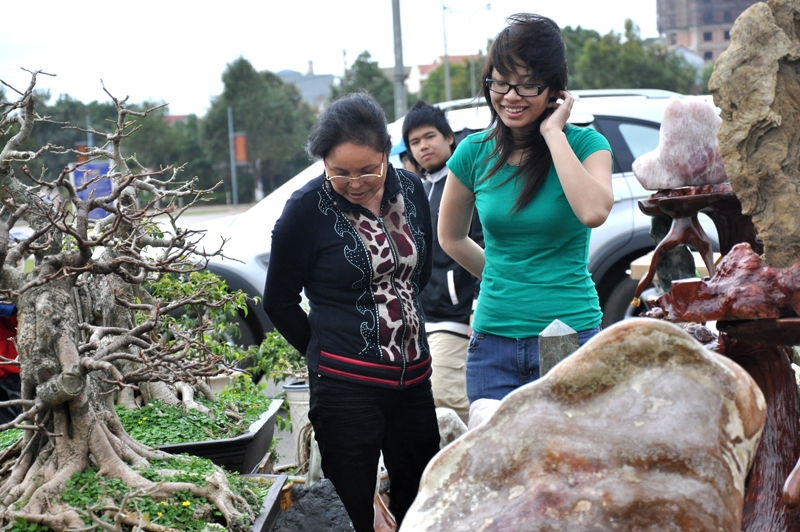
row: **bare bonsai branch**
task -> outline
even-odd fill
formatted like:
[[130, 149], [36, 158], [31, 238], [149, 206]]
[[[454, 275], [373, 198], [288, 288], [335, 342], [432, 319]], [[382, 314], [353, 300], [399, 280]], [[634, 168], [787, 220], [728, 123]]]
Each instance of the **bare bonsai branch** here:
[[[183, 228], [179, 217], [211, 191], [198, 189], [196, 178], [179, 179], [184, 166], [162, 166], [157, 170], [146, 168], [134, 157], [124, 157], [120, 145], [141, 126], [138, 122], [164, 106], [138, 111], [127, 108], [127, 97], [121, 100], [110, 94], [117, 116], [106, 128], [62, 124], [36, 114], [35, 84], [39, 71], [31, 73], [31, 83], [16, 102], [0, 104], [0, 132], [12, 134], [0, 148], [0, 300], [16, 305], [18, 324], [16, 340], [22, 385], [20, 399], [0, 403], [0, 407], [19, 407], [23, 412], [0, 429], [23, 428], [23, 438], [0, 455], [0, 527], [16, 519], [42, 524], [56, 530], [96, 528], [107, 530], [165, 530], [124, 511], [135, 498], [146, 495], [164, 498], [175, 491], [187, 490], [212, 502], [234, 530], [242, 517], [252, 517], [218, 470], [203, 488], [183, 482], [154, 483], [135, 468], [163, 455], [133, 440], [122, 427], [113, 405], [115, 399], [154, 389], [180, 389], [185, 401], [191, 402], [196, 382], [234, 367], [231, 342], [219, 332], [221, 317], [244, 307], [244, 295], [227, 293], [219, 280], [202, 273], [210, 257], [223, 255], [221, 249], [207, 251], [196, 246], [203, 233]], [[96, 507], [64, 510], [51, 502], [72, 476], [96, 464], [103, 475], [115, 477], [130, 486], [129, 495], [120, 504], [104, 499]], [[46, 152], [109, 160], [108, 171], [75, 186], [69, 176], [82, 162], [61, 170], [52, 180], [44, 169], [39, 176], [20, 163], [40, 157]], [[35, 124], [53, 124], [100, 137], [102, 144], [85, 152], [51, 145], [24, 151]], [[29, 226], [24, 237], [12, 237], [12, 230], [24, 221]], [[95, 193], [101, 183], [110, 183], [110, 192]], [[92, 215], [98, 208], [109, 214], [97, 220]], [[19, 171], [34, 185], [24, 185], [16, 175]], [[14, 362], [0, 358], [0, 367]], [[113, 524], [100, 518], [113, 515]]]

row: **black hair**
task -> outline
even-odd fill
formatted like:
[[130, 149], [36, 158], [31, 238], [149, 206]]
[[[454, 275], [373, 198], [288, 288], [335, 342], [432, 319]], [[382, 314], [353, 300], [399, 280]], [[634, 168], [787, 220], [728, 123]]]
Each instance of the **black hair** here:
[[402, 133], [403, 140], [407, 149], [408, 156], [412, 161], [416, 163], [410, 148], [409, 137], [410, 132], [420, 127], [427, 126], [435, 127], [444, 137], [453, 136], [453, 140], [450, 145], [452, 154], [455, 147], [454, 133], [447, 119], [443, 110], [438, 107], [427, 104], [423, 101], [418, 101], [409, 111], [405, 117], [403, 122]]
[[358, 145], [370, 147], [379, 152], [388, 153], [391, 148], [391, 142], [385, 114], [378, 102], [366, 92], [356, 92], [344, 96], [334, 101], [325, 109], [310, 133], [306, 150], [311, 159], [323, 159], [334, 149], [342, 144], [349, 142]]
[[[519, 66], [528, 70], [531, 78], [548, 85], [552, 94], [567, 89], [568, 75], [565, 44], [559, 27], [552, 19], [531, 13], [518, 13], [507, 18], [508, 26], [497, 35], [488, 52], [483, 71], [483, 79], [491, 78], [494, 70], [504, 76], [513, 76]], [[490, 157], [499, 157], [484, 180], [497, 173], [506, 163], [514, 149], [524, 148], [523, 160], [511, 179], [521, 175], [524, 181], [524, 186], [513, 208], [516, 212], [529, 204], [544, 182], [552, 162], [552, 156], [538, 126], [552, 113], [545, 111], [523, 138], [515, 139], [510, 128], [502, 122], [492, 104], [489, 86], [484, 82], [483, 95], [491, 111], [492, 119], [490, 126], [495, 126], [485, 140], [495, 140], [496, 144]]]

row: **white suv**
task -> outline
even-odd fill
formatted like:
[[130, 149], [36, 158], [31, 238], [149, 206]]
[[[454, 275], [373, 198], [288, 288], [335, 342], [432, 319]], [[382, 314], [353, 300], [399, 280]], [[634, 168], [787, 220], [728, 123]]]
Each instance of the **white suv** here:
[[[711, 99], [707, 96], [683, 96], [669, 91], [623, 89], [607, 90], [573, 91], [576, 99], [569, 122], [575, 125], [594, 128], [604, 135], [610, 143], [614, 154], [613, 185], [615, 204], [606, 223], [592, 231], [589, 253], [589, 269], [596, 284], [606, 326], [637, 312], [629, 307], [636, 284], [629, 276], [630, 262], [652, 251], [654, 244], [649, 234], [651, 219], [640, 211], [637, 202], [651, 193], [642, 188], [632, 173], [631, 165], [637, 157], [654, 149], [659, 142], [659, 129], [666, 103], [670, 97]], [[227, 239], [224, 249], [225, 255], [237, 260], [213, 259], [208, 268], [223, 278], [231, 289], [240, 289], [254, 296], [262, 297], [269, 259], [272, 228], [291, 194], [312, 178], [322, 174], [322, 162], [316, 162], [284, 184], [246, 212], [204, 223], [201, 228], [207, 231], [203, 241], [210, 248], [219, 245], [221, 238]], [[484, 129], [489, 125], [490, 111], [482, 100], [470, 99], [438, 104], [445, 110], [458, 142], [470, 133]], [[241, 318], [242, 331], [241, 344], [251, 344], [273, 328], [260, 304], [249, 300], [250, 312]], [[389, 125], [392, 140], [401, 141], [402, 118]], [[703, 224], [712, 239], [716, 240], [716, 231], [706, 218]]]

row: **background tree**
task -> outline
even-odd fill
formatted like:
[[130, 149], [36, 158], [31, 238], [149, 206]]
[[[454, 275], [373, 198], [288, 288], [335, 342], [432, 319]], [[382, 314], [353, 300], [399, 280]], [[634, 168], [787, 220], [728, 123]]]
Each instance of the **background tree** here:
[[[174, 200], [181, 196], [191, 205], [201, 197], [192, 180], [182, 183], [170, 166], [154, 173], [122, 155], [122, 142], [152, 110], [134, 111], [112, 96], [116, 119], [96, 127], [77, 127], [82, 134], [90, 133], [106, 141], [87, 155], [113, 161], [110, 195], [83, 200], [62, 169], [52, 178], [31, 173], [29, 163], [42, 157], [50, 148], [22, 149], [34, 130], [48, 122], [36, 112], [35, 85], [38, 71], [25, 91], [16, 91], [18, 101], [0, 104], [0, 302], [16, 306], [18, 314], [17, 348], [23, 399], [0, 403], [0, 407], [15, 406], [25, 409], [13, 422], [0, 426], [1, 431], [12, 427], [24, 429], [24, 436], [0, 455], [0, 525], [45, 525], [52, 530], [85, 529], [89, 513], [117, 516], [120, 523], [102, 528], [121, 531], [122, 522], [139, 530], [157, 530], [158, 525], [114, 506], [101, 496], [94, 508], [63, 508], [55, 500], [72, 476], [96, 465], [100, 474], [120, 481], [131, 496], [146, 494], [160, 501], [183, 489], [206, 499], [224, 516], [229, 530], [245, 530], [252, 513], [241, 498], [232, 492], [222, 471], [217, 468], [204, 487], [173, 479], [176, 471], [163, 470], [164, 481], [157, 482], [140, 470], [153, 459], [167, 456], [140, 444], [124, 431], [112, 404], [135, 386], [142, 390], [149, 383], [190, 382], [218, 372], [223, 359], [204, 342], [215, 324], [202, 318], [192, 330], [163, 327], [172, 313], [188, 306], [223, 307], [245, 296], [227, 293], [210, 281], [196, 283], [163, 299], [144, 290], [145, 284], [169, 272], [190, 279], [205, 265], [204, 254], [194, 251], [195, 233], [179, 228]], [[164, 209], [137, 206], [137, 195], [144, 191], [168, 204]], [[29, 226], [30, 236], [19, 240], [10, 238], [10, 231], [23, 219]], [[96, 222], [87, 214], [98, 207], [111, 213]], [[32, 254], [33, 270], [23, 271], [19, 263]], [[25, 186], [17, 177], [16, 167], [36, 186]], [[59, 194], [41, 194], [45, 190], [57, 190]], [[156, 216], [163, 216], [166, 224], [158, 224]]]
[[700, 94], [710, 94], [709, 83], [710, 78], [713, 73], [714, 69], [714, 64], [711, 64], [703, 69], [699, 91]]
[[395, 120], [394, 105], [394, 88], [392, 82], [381, 72], [377, 62], [371, 61], [371, 55], [367, 50], [359, 55], [350, 68], [346, 70], [345, 79], [341, 85], [332, 87], [331, 94], [332, 100], [344, 95], [364, 90], [370, 93], [381, 106], [385, 113], [388, 121], [391, 122]]
[[663, 44], [656, 42], [645, 42], [641, 39], [639, 28], [628, 18], [625, 22], [625, 40], [612, 31], [598, 40], [588, 39], [577, 62], [574, 77], [577, 86], [586, 89], [621, 88], [651, 88], [669, 90], [682, 93], [691, 93], [695, 89], [696, 71], [684, 58], [668, 50]]
[[[483, 82], [481, 78], [485, 57], [481, 54], [474, 62], [472, 70], [475, 78], [471, 79], [470, 62], [456, 63], [450, 63], [450, 75], [451, 95], [452, 99], [472, 98], [480, 95], [483, 87]], [[420, 93], [421, 99], [431, 103], [443, 102], [446, 98], [444, 75], [444, 64], [431, 71]], [[475, 93], [472, 92], [475, 87]]]
[[579, 89], [586, 88], [581, 86], [580, 80], [576, 78], [576, 68], [580, 57], [583, 53], [586, 42], [591, 41], [598, 41], [602, 38], [597, 31], [584, 29], [578, 25], [574, 30], [571, 26], [562, 27], [562, 34], [566, 45], [567, 53], [567, 63], [569, 71], [569, 89]]
[[249, 61], [241, 57], [228, 65], [222, 76], [224, 87], [223, 93], [212, 99], [212, 104], [202, 124], [202, 138], [209, 157], [217, 171], [224, 169], [229, 179], [229, 145], [227, 108], [232, 106], [234, 126], [237, 132], [246, 132], [248, 153], [251, 164], [260, 159], [261, 176], [254, 175], [255, 165], [251, 166], [247, 172], [239, 172], [238, 188], [240, 201], [252, 201], [255, 178], [261, 180], [267, 194], [305, 167], [309, 163], [303, 147], [315, 118], [313, 110], [302, 100], [299, 92], [294, 85], [285, 84], [273, 73], [256, 71]]

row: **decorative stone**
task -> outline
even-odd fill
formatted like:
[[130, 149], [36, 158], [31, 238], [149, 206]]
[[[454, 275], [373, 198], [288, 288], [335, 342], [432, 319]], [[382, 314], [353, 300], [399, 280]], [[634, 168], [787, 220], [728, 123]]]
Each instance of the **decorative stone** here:
[[579, 349], [578, 333], [561, 321], [556, 319], [540, 333], [538, 342], [539, 354], [540, 376], [547, 374], [554, 366]]
[[467, 432], [467, 426], [453, 409], [445, 407], [436, 407], [436, 413], [440, 437], [440, 448], [444, 447], [463, 435]]
[[796, 25], [800, 15], [800, 0], [770, 0], [755, 3], [740, 15], [730, 32], [730, 46], [717, 60], [709, 84], [716, 105], [721, 108], [722, 124], [718, 133], [720, 148], [732, 189], [741, 202], [743, 214], [750, 215], [764, 246], [764, 257], [767, 264], [776, 267], [787, 267], [800, 260], [800, 234], [798, 230], [800, 207], [800, 125], [800, 73], [796, 67], [800, 54], [800, 42]]
[[288, 509], [280, 512], [273, 532], [348, 532], [353, 530], [349, 517], [330, 480], [323, 479], [307, 489], [299, 492], [299, 496]]
[[635, 160], [632, 167], [635, 176], [643, 187], [648, 190], [660, 190], [725, 182], [727, 178], [716, 134], [721, 122], [713, 105], [706, 100], [673, 97], [668, 102], [665, 108], [660, 131], [659, 145], [651, 152], [642, 155]]
[[543, 378], [509, 393], [491, 418], [441, 451], [430, 463], [423, 476], [420, 492], [400, 528], [401, 532], [446, 531], [703, 530], [740, 531], [745, 480], [758, 444], [766, 413], [764, 397], [752, 378], [740, 367], [724, 357], [707, 350], [675, 325], [649, 318], [622, 321], [600, 333]]
[[494, 413], [500, 406], [500, 400], [483, 398], [482, 399], [478, 399], [470, 404], [470, 409], [468, 423], [468, 430], [472, 430], [489, 420]]
[[729, 253], [720, 259], [714, 276], [709, 279], [697, 279], [673, 281], [671, 293], [658, 298], [657, 303], [664, 311], [666, 319], [673, 321], [703, 322], [713, 320], [743, 320], [780, 318], [784, 313], [800, 315], [800, 263], [784, 269], [770, 267], [752, 250], [749, 244], [743, 243], [733, 247]]

